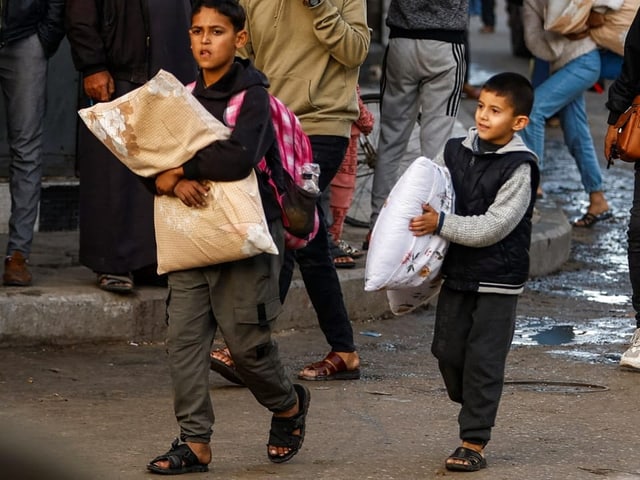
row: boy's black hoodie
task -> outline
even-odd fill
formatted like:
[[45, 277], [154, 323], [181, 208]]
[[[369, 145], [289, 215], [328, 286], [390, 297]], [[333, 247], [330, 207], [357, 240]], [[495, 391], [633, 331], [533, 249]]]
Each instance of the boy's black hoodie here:
[[[260, 160], [268, 154], [278, 160], [272, 163], [280, 164], [272, 121], [268, 89], [269, 84], [265, 75], [253, 66], [252, 61], [236, 57], [231, 69], [218, 81], [206, 88], [200, 73], [193, 94], [206, 109], [219, 120], [224, 122], [224, 112], [230, 97], [246, 89], [243, 103], [237, 117], [236, 124], [229, 139], [216, 142], [202, 149], [190, 160], [183, 165], [185, 177], [189, 179], [220, 181], [234, 181], [247, 177]], [[269, 221], [280, 217], [280, 209], [270, 188], [263, 176], [258, 175], [265, 215]]]

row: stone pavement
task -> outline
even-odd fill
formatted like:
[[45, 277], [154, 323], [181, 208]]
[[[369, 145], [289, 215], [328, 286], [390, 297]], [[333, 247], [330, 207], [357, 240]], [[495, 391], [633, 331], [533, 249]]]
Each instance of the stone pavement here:
[[[78, 232], [36, 232], [31, 259], [34, 276], [33, 286], [26, 288], [0, 287], [0, 346], [41, 343], [68, 344], [83, 342], [162, 340], [164, 333], [165, 323], [165, 290], [160, 288], [141, 288], [131, 295], [119, 295], [100, 291], [95, 285], [95, 274], [78, 264]], [[544, 275], [560, 267], [569, 256], [571, 228], [565, 216], [552, 199], [546, 198], [538, 203], [539, 216], [534, 225], [531, 252], [531, 276]], [[497, 71], [514, 70], [527, 75], [528, 61], [512, 56], [508, 48], [508, 32], [502, 12], [498, 6], [499, 29], [494, 35], [477, 34], [476, 18], [472, 19], [471, 34], [471, 82], [480, 83]], [[384, 292], [367, 293], [363, 291], [364, 259], [360, 259], [356, 269], [339, 271], [343, 291], [350, 317], [355, 322], [390, 315]], [[278, 330], [317, 326], [315, 315], [300, 278], [295, 278], [284, 311], [277, 323]], [[462, 100], [455, 135], [463, 135], [468, 127], [473, 125], [474, 100]], [[357, 246], [361, 245], [367, 230], [346, 226], [344, 239]], [[589, 108], [604, 118], [600, 97], [589, 97]], [[0, 245], [6, 245], [6, 235], [0, 235]], [[373, 85], [364, 85], [363, 90], [372, 91]], [[417, 152], [417, 145], [411, 145], [410, 150]], [[604, 123], [595, 123], [600, 129]]]

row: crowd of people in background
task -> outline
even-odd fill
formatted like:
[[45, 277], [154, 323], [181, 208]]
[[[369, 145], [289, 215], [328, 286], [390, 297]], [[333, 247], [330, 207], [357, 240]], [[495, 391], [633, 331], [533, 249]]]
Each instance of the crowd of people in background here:
[[[214, 419], [208, 386], [209, 368], [250, 389], [257, 401], [273, 413], [267, 455], [274, 464], [290, 460], [302, 446], [310, 400], [309, 388], [288, 380], [271, 333], [297, 266], [330, 351], [324, 358], [301, 367], [296, 377], [303, 381], [360, 379], [360, 359], [336, 268], [354, 268], [354, 259], [365, 254], [342, 239], [343, 223], [354, 193], [358, 138], [372, 130], [374, 119], [362, 101], [357, 80], [371, 43], [365, 0], [297, 0], [283, 3], [254, 0], [163, 0], [135, 2], [124, 0], [11, 0], [1, 3], [0, 85], [5, 101], [10, 161], [11, 211], [3, 277], [5, 286], [30, 286], [29, 258], [40, 195], [48, 61], [66, 34], [82, 90], [78, 108], [115, 99], [139, 87], [164, 68], [185, 84], [195, 82], [193, 96], [222, 122], [229, 97], [247, 91], [231, 137], [204, 148], [180, 168], [145, 180], [125, 167], [82, 123], [78, 123], [77, 161], [80, 183], [80, 262], [94, 273], [97, 288], [125, 295], [141, 285], [169, 286], [167, 350], [174, 390], [174, 412], [181, 433], [168, 452], [153, 459], [147, 467], [153, 473], [174, 474], [207, 471], [212, 455], [209, 445]], [[513, 333], [517, 300], [527, 279], [534, 202], [544, 194], [545, 126], [556, 117], [589, 199], [586, 211], [571, 223], [576, 228], [589, 228], [613, 216], [604, 192], [602, 171], [588, 122], [585, 93], [603, 78], [602, 47], [588, 34], [566, 35], [545, 30], [545, 13], [550, 0], [508, 1], [512, 39], [516, 29], [525, 43], [514, 45], [514, 55], [530, 57], [545, 72], [528, 79], [513, 73], [497, 74], [478, 87], [469, 84], [469, 16], [480, 15], [482, 35], [496, 32], [494, 0], [391, 0], [385, 17], [389, 33], [381, 71], [379, 137], [371, 198], [370, 230], [402, 171], [400, 164], [416, 122], [420, 118], [420, 154], [449, 167], [457, 194], [455, 214], [436, 213], [429, 205], [406, 227], [414, 235], [437, 233], [451, 241], [436, 316], [436, 330], [432, 346], [450, 399], [460, 404], [460, 445], [445, 462], [449, 470], [475, 471], [487, 466], [484, 451], [493, 427], [504, 381], [504, 368]], [[280, 99], [297, 115], [311, 143], [314, 162], [320, 166], [319, 230], [304, 249], [285, 250], [283, 225], [276, 212], [267, 216], [280, 256], [263, 254], [241, 261], [158, 275], [153, 213], [154, 196], [184, 190], [204, 196], [201, 181], [244, 179], [273, 146], [275, 138], [269, 115], [268, 92]], [[640, 20], [636, 14], [625, 41], [624, 55], [613, 59], [618, 71], [608, 93], [609, 124], [604, 149], [606, 159], [615, 156], [615, 122], [640, 92]], [[620, 365], [640, 370], [640, 168], [636, 162], [634, 195], [628, 234], [628, 258], [637, 328]], [[476, 100], [475, 123], [465, 138], [451, 139], [462, 97]], [[231, 179], [224, 166], [241, 157], [246, 161]], [[212, 349], [218, 329], [226, 341], [224, 348]], [[265, 211], [274, 203], [262, 195]]]

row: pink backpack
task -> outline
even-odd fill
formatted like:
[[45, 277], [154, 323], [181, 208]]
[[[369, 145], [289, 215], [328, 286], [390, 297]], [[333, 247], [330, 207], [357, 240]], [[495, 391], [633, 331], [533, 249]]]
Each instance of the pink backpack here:
[[[285, 248], [290, 249], [297, 249], [305, 247], [316, 235], [319, 227], [319, 220], [316, 203], [319, 194], [313, 194], [299, 187], [300, 174], [302, 165], [313, 161], [310, 141], [304, 132], [297, 117], [278, 99], [269, 93], [270, 101], [271, 115], [283, 168], [285, 180], [285, 186], [278, 187], [274, 181], [265, 158], [261, 159], [258, 165], [258, 170], [267, 173], [269, 182], [273, 189], [282, 211], [282, 219], [285, 230]], [[224, 117], [225, 123], [231, 128], [235, 127], [236, 120], [244, 99], [245, 90], [231, 97], [225, 110]]]

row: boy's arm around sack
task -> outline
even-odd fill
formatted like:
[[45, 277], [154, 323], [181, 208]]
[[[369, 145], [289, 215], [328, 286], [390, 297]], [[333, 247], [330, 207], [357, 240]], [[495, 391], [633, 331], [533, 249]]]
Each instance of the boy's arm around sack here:
[[[247, 177], [275, 142], [275, 136], [271, 122], [271, 117], [268, 93], [266, 89], [260, 86], [248, 88], [234, 128], [229, 139], [215, 142], [199, 151], [193, 158], [184, 164], [184, 177], [190, 179], [206, 179], [214, 181], [230, 181], [239, 180]], [[197, 85], [194, 93], [203, 104], [216, 118], [223, 120], [223, 114], [226, 103], [221, 106], [220, 102], [210, 101], [199, 93]]]

